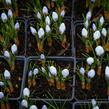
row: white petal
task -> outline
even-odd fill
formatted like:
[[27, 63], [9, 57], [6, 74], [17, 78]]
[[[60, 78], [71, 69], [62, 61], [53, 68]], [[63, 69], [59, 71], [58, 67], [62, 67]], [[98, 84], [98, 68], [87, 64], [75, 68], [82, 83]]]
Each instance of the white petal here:
[[47, 109], [47, 107], [48, 106], [44, 105], [43, 104], [42, 109]]
[[16, 22], [15, 27], [16, 30], [19, 30], [20, 26], [19, 22]]
[[53, 12], [52, 15], [53, 20], [56, 22], [58, 19], [58, 14], [55, 12]]
[[105, 17], [101, 16], [99, 21], [101, 26], [104, 24], [104, 18]]
[[4, 13], [2, 13], [1, 16], [2, 21], [4, 22], [8, 21], [6, 20], [8, 19], [6, 14]]
[[86, 14], [86, 19], [89, 20], [90, 20], [92, 15], [91, 11], [87, 11], [89, 12]]
[[92, 25], [92, 29], [95, 31], [96, 30], [96, 26], [94, 22]]
[[109, 66], [106, 66], [105, 71], [105, 77], [108, 81], [109, 77]]
[[30, 95], [30, 90], [28, 88], [24, 88], [23, 93], [24, 98], [25, 96], [29, 97]]
[[45, 19], [46, 25], [50, 25], [50, 19], [48, 15]]
[[47, 24], [45, 29], [47, 33], [51, 32], [51, 29], [49, 25], [48, 26]]
[[11, 4], [11, 0], [5, 0], [6, 4], [12, 5]]
[[41, 15], [38, 11], [37, 13], [37, 18], [40, 19], [41, 19]]
[[96, 106], [96, 101], [97, 100], [93, 99], [91, 101], [93, 107]]
[[94, 40], [96, 40], [100, 38], [101, 36], [100, 31], [98, 30], [94, 32], [93, 36]]
[[60, 16], [64, 17], [65, 15], [65, 10], [62, 10]]
[[29, 109], [38, 109], [36, 105], [32, 105], [32, 107], [31, 105]]
[[97, 46], [95, 49], [96, 55], [99, 56], [103, 55], [104, 54], [104, 50], [102, 46]]
[[41, 54], [40, 57], [41, 60], [44, 60], [45, 59], [45, 55], [43, 54]]
[[30, 30], [33, 36], [34, 35], [35, 36], [37, 32], [36, 33], [36, 29], [31, 26], [30, 29]]
[[62, 71], [62, 75], [65, 79], [69, 74], [69, 70], [67, 69], [63, 69]]
[[4, 51], [4, 55], [6, 58], [10, 58], [10, 53], [8, 51]]
[[107, 35], [107, 31], [106, 28], [102, 28], [102, 31], [101, 32], [104, 37], [108, 36]]
[[88, 37], [88, 33], [87, 29], [83, 28], [81, 34], [84, 38], [87, 38]]
[[33, 74], [36, 75], [37, 75], [39, 71], [36, 67], [33, 71]]
[[5, 79], [10, 79], [11, 77], [11, 75], [9, 71], [7, 69], [6, 71], [5, 69], [4, 74]]
[[41, 28], [38, 30], [38, 34], [39, 38], [43, 38], [44, 34], [44, 30], [45, 29]]
[[48, 10], [46, 6], [44, 6], [42, 10], [43, 14], [48, 14]]
[[21, 105], [24, 107], [28, 108], [28, 104], [27, 100], [23, 99], [21, 102]]
[[57, 75], [57, 70], [54, 66], [50, 66], [49, 69], [50, 73], [55, 76]]
[[28, 77], [32, 77], [32, 70], [30, 70], [28, 74]]
[[82, 74], [84, 77], [85, 71], [85, 70], [82, 66], [79, 70], [80, 74]]
[[92, 65], [94, 63], [94, 59], [92, 57], [88, 57], [87, 59], [87, 63], [88, 65]]
[[8, 17], [11, 18], [12, 18], [13, 14], [11, 9], [9, 9], [8, 12]]
[[95, 75], [95, 70], [94, 69], [90, 69], [92, 70], [88, 71], [88, 75], [86, 75], [90, 78], [93, 78]]
[[65, 23], [61, 23], [61, 26], [60, 24], [59, 30], [60, 34], [63, 34], [65, 32], [66, 28]]
[[17, 45], [15, 44], [14, 43], [11, 47], [11, 51], [13, 54], [17, 53]]
[[2, 92], [0, 92], [0, 99], [3, 99], [4, 97], [4, 93]]

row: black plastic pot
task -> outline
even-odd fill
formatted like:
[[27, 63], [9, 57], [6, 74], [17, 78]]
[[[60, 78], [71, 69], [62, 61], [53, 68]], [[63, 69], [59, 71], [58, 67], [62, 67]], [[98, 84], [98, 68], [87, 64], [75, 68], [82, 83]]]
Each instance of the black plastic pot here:
[[[51, 87], [49, 86], [48, 88], [48, 84], [44, 79], [44, 78], [41, 77], [40, 79], [37, 79], [37, 83], [36, 87], [38, 87], [32, 91], [31, 90], [29, 91], [33, 94], [30, 95], [30, 100], [40, 100], [45, 101], [43, 100], [60, 101], [69, 101], [73, 100], [73, 96], [74, 92], [73, 93], [74, 88], [73, 90], [74, 82], [74, 78], [75, 78], [73, 74], [75, 67], [74, 69], [75, 65], [75, 62], [74, 64], [75, 59], [71, 57], [47, 57], [46, 60], [53, 61], [58, 65], [63, 66], [62, 68], [64, 69], [64, 67], [70, 65], [71, 70], [70, 71], [70, 75], [71, 79], [69, 81], [67, 85], [68, 86], [66, 90], [69, 92], [67, 92], [63, 90], [58, 90]], [[25, 77], [25, 81], [23, 87], [23, 88], [28, 87], [28, 73], [30, 69], [29, 68], [30, 63], [33, 63], [30, 65], [34, 66], [32, 65], [37, 64], [38, 67], [38, 62], [39, 64], [41, 60], [37, 57], [29, 57], [27, 63], [27, 68]], [[40, 80], [44, 80], [45, 82], [41, 82]], [[54, 92], [56, 93], [58, 94], [56, 95], [57, 94], [54, 95], [54, 94]], [[65, 94], [65, 95], [62, 94], [66, 93]], [[53, 97], [53, 94], [54, 96], [56, 97]], [[43, 86], [45, 87], [42, 87]], [[52, 94], [49, 94], [50, 93]], [[55, 90], [53, 91], [55, 92], [52, 91]]]

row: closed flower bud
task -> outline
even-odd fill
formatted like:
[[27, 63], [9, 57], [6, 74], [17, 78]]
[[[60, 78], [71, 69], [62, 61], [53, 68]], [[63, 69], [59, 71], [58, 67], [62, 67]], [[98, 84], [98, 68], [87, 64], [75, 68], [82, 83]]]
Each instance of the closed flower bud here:
[[104, 50], [102, 46], [97, 46], [95, 49], [96, 55], [99, 56], [103, 55], [104, 54]]
[[96, 30], [96, 26], [94, 22], [92, 25], [92, 28], [95, 32]]
[[45, 59], [45, 55], [43, 54], [41, 54], [40, 57], [41, 60], [44, 60]]
[[48, 106], [44, 105], [43, 104], [42, 109], [47, 109], [47, 107]]
[[13, 54], [17, 53], [17, 45], [15, 44], [14, 43], [11, 47], [11, 51]]
[[98, 108], [100, 107], [97, 106], [93, 107], [93, 109], [100, 109]]
[[88, 37], [88, 33], [87, 29], [83, 28], [81, 33], [84, 38], [87, 38]]
[[0, 87], [3, 87], [5, 85], [4, 82], [0, 81]]
[[33, 71], [33, 75], [37, 75], [39, 71], [36, 67]]
[[50, 25], [50, 19], [48, 15], [45, 19], [46, 25]]
[[64, 17], [65, 15], [65, 10], [62, 10], [60, 14], [60, 16]]
[[13, 14], [11, 9], [9, 9], [8, 12], [8, 17], [11, 18], [12, 18]]
[[62, 75], [65, 79], [69, 74], [69, 70], [68, 69], [64, 69], [63, 71], [62, 69]]
[[3, 99], [4, 97], [4, 93], [2, 92], [0, 92], [0, 99]]
[[91, 2], [95, 3], [96, 0], [91, 0]]
[[56, 22], [58, 19], [58, 14], [55, 12], [53, 12], [52, 15], [53, 20]]
[[31, 69], [28, 73], [28, 77], [32, 77], [32, 71]]
[[86, 19], [89, 20], [90, 20], [92, 15], [91, 11], [88, 11], [86, 15]]
[[44, 74], [46, 71], [44, 67], [41, 67], [41, 70]]
[[46, 6], [44, 6], [42, 10], [42, 11], [44, 15], [48, 14], [48, 10]]
[[45, 27], [46, 33], [47, 33], [51, 32], [51, 29], [49, 25], [46, 25], [46, 29]]
[[28, 88], [24, 88], [23, 93], [24, 98], [25, 96], [29, 97], [30, 95], [30, 90]]
[[94, 59], [92, 57], [88, 57], [87, 59], [87, 63], [88, 65], [92, 65], [94, 63]]
[[11, 0], [5, 0], [6, 4], [9, 5], [7, 4], [11, 5]]
[[11, 77], [11, 75], [9, 71], [7, 69], [6, 71], [5, 69], [4, 74], [5, 79], [10, 79]]
[[109, 66], [106, 66], [105, 71], [105, 77], [108, 81], [109, 79]]
[[21, 102], [22, 107], [28, 108], [28, 104], [27, 100], [23, 99]]
[[85, 70], [82, 66], [79, 70], [80, 74], [84, 76], [85, 72]]
[[60, 34], [63, 34], [65, 32], [66, 28], [65, 23], [61, 23], [61, 26], [60, 24], [59, 30]]
[[4, 51], [4, 55], [6, 58], [10, 58], [10, 53], [8, 51]]
[[4, 22], [8, 21], [6, 20], [8, 19], [6, 14], [4, 13], [2, 13], [1, 16], [2, 21]]
[[99, 32], [98, 30], [94, 32], [93, 37], [95, 41], [101, 37], [100, 30]]
[[93, 99], [91, 101], [93, 107], [96, 106], [96, 101], [97, 100]]
[[89, 25], [89, 21], [87, 19], [84, 24], [86, 29], [87, 29]]
[[58, 75], [57, 74], [57, 70], [54, 66], [50, 66], [49, 68], [49, 72], [54, 76]]
[[107, 31], [106, 28], [102, 28], [102, 31], [101, 32], [104, 37], [108, 36], [107, 35]]
[[105, 17], [101, 16], [99, 22], [101, 26], [104, 24], [104, 18]]
[[29, 109], [38, 109], [36, 105], [32, 105], [32, 107], [31, 105]]
[[38, 35], [40, 39], [44, 37], [44, 32], [43, 28], [40, 28], [38, 31]]
[[37, 18], [41, 20], [41, 16], [40, 12], [37, 12]]
[[36, 29], [31, 26], [30, 29], [30, 30], [33, 36], [34, 35], [35, 36], [37, 32], [36, 33]]
[[15, 27], [16, 30], [19, 30], [20, 26], [19, 22], [16, 22]]
[[92, 69], [90, 71], [89, 70], [87, 74], [88, 78], [92, 78], [91, 79], [95, 76], [95, 71], [96, 70]]

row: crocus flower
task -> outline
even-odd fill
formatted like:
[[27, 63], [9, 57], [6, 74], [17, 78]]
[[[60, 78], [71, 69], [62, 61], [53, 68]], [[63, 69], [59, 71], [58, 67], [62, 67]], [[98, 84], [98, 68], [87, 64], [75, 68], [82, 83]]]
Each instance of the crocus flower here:
[[103, 55], [104, 54], [104, 50], [102, 46], [97, 46], [95, 49], [96, 55], [99, 56]]
[[84, 24], [86, 29], [87, 29], [89, 25], [89, 21], [87, 19]]
[[91, 101], [93, 107], [96, 106], [96, 101], [97, 100], [93, 99]]
[[49, 25], [46, 25], [45, 32], [46, 30], [46, 34], [47, 33], [51, 32], [51, 29]]
[[43, 38], [44, 34], [44, 29], [42, 28], [41, 27], [38, 31], [38, 35], [40, 39]]
[[17, 46], [16, 43], [15, 45], [14, 43], [11, 47], [11, 51], [13, 54], [17, 53], [17, 49], [18, 51]]
[[36, 29], [31, 26], [30, 29], [30, 30], [33, 36], [34, 35], [35, 36], [37, 32], [36, 33]]
[[47, 109], [47, 107], [48, 106], [44, 105], [43, 104], [42, 109]]
[[104, 18], [105, 17], [101, 16], [99, 22], [101, 26], [104, 24]]
[[49, 68], [49, 72], [53, 75], [56, 76], [57, 74], [57, 70], [54, 66], [50, 66]]
[[21, 102], [21, 105], [24, 107], [28, 108], [28, 104], [27, 100], [23, 99]]
[[28, 73], [28, 76], [31, 77], [32, 77], [32, 71], [31, 69]]
[[85, 70], [82, 66], [79, 70], [80, 74], [82, 74], [84, 77], [85, 71]]
[[8, 12], [8, 17], [11, 18], [12, 18], [13, 14], [11, 9], [9, 9]]
[[108, 36], [107, 35], [107, 31], [106, 28], [102, 28], [102, 31], [101, 32], [104, 37]]
[[20, 26], [19, 22], [16, 22], [15, 26], [14, 26], [16, 30], [19, 30]]
[[44, 6], [42, 10], [42, 11], [44, 15], [48, 14], [48, 10], [46, 6]]
[[92, 15], [91, 11], [88, 11], [86, 15], [86, 19], [89, 20], [90, 20]]
[[2, 21], [4, 22], [8, 21], [6, 20], [8, 19], [6, 14], [4, 13], [2, 13], [1, 16]]
[[59, 27], [59, 31], [61, 35], [62, 34], [65, 32], [66, 28], [65, 23], [61, 23]]
[[105, 71], [105, 78], [108, 79], [109, 79], [109, 66], [106, 66]]
[[45, 55], [43, 54], [41, 54], [40, 57], [40, 59], [44, 60], [45, 59]]
[[4, 82], [0, 81], [0, 87], [1, 87], [5, 85]]
[[0, 92], [0, 99], [3, 99], [4, 97], [4, 93], [2, 92]]
[[100, 109], [98, 108], [100, 107], [97, 106], [93, 107], [93, 109]]
[[30, 90], [28, 88], [24, 88], [23, 93], [24, 98], [25, 96], [29, 97], [30, 95]]
[[10, 79], [11, 77], [11, 75], [9, 71], [7, 69], [6, 71], [5, 69], [4, 74], [5, 79]]
[[32, 105], [32, 107], [31, 105], [29, 109], [38, 109], [36, 105]]
[[52, 15], [53, 20], [56, 22], [58, 19], [58, 14], [55, 12], [53, 12]]
[[46, 71], [44, 67], [41, 67], [41, 70], [44, 74], [45, 72]]
[[10, 53], [8, 51], [4, 51], [4, 55], [6, 58], [10, 58]]
[[92, 28], [95, 32], [96, 30], [96, 26], [94, 22], [92, 25]]
[[62, 10], [60, 16], [64, 17], [65, 15], [65, 10]]
[[93, 69], [89, 70], [87, 74], [88, 78], [93, 78], [95, 75], [95, 71], [96, 70]]
[[84, 38], [87, 38], [88, 37], [88, 33], [87, 29], [83, 28], [81, 34]]
[[33, 74], [36, 75], [37, 75], [39, 71], [36, 67], [33, 71]]
[[88, 65], [92, 65], [94, 63], [94, 59], [92, 57], [88, 57], [87, 59], [87, 63]]
[[40, 19], [41, 19], [41, 15], [40, 12], [37, 12], [37, 18]]
[[101, 36], [100, 31], [98, 30], [94, 32], [93, 36], [94, 40], [96, 40], [100, 38]]
[[45, 20], [46, 24], [46, 25], [50, 25], [50, 20], [49, 16], [46, 16]]
[[11, 0], [5, 0], [6, 4], [12, 5], [11, 4]]
[[67, 69], [63, 69], [62, 71], [62, 75], [65, 79], [69, 74], [69, 70]]

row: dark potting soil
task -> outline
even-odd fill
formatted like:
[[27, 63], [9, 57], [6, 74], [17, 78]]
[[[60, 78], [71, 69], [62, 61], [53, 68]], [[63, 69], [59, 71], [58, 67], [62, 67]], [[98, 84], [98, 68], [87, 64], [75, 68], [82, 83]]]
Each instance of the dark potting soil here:
[[9, 101], [9, 103], [10, 109], [19, 109], [19, 103], [16, 101]]
[[[67, 48], [63, 48], [58, 41], [53, 41], [53, 43], [51, 47], [48, 47], [48, 45], [47, 41], [45, 41], [44, 46], [44, 54], [50, 56], [55, 56], [53, 55], [58, 56], [71, 56], [72, 54], [72, 46], [71, 42], [72, 43], [71, 28], [71, 20], [69, 19], [65, 19], [64, 21], [66, 25], [66, 29], [67, 29], [65, 33], [67, 38], [68, 43], [68, 47]], [[32, 25], [34, 26], [32, 27], [36, 27], [33, 25], [36, 25], [37, 25], [37, 21], [32, 20], [32, 21], [29, 22], [28, 26], [27, 41], [26, 54], [29, 56], [35, 56], [40, 54], [42, 53], [39, 53], [37, 46], [37, 42], [35, 36], [32, 35], [30, 31], [30, 25]]]
[[[56, 61], [56, 66], [61, 66], [62, 68], [63, 69], [67, 67], [68, 65], [70, 70], [70, 76], [68, 76], [72, 78], [71, 79], [65, 82], [66, 89], [64, 90], [59, 90], [57, 89], [53, 86], [49, 86], [48, 81], [43, 76], [39, 75], [36, 80], [36, 86], [30, 89], [31, 93], [30, 97], [32, 98], [36, 98], [36, 99], [40, 98], [53, 99], [51, 98], [56, 99], [70, 99], [72, 96], [72, 90], [73, 78], [72, 74], [73, 76], [73, 71], [72, 66], [73, 66], [71, 62], [67, 63], [69, 62], [60, 61], [62, 62]], [[32, 67], [35, 63], [37, 66], [41, 66], [40, 61], [39, 62], [34, 60], [32, 60], [28, 63], [31, 63]], [[26, 79], [26, 87], [28, 87], [28, 83], [27, 82], [28, 80]], [[28, 78], [28, 74], [27, 74], [26, 78]], [[28, 73], [29, 72], [30, 69], [28, 69]]]
[[21, 86], [23, 74], [24, 62], [23, 60], [16, 60], [15, 65], [15, 70], [14, 71], [10, 71], [10, 68], [6, 61], [2, 58], [0, 58], [0, 73], [3, 73], [5, 69], [9, 70], [11, 74], [11, 80], [14, 90], [13, 94], [12, 92], [10, 96], [9, 94], [9, 98], [18, 98], [20, 96]]

